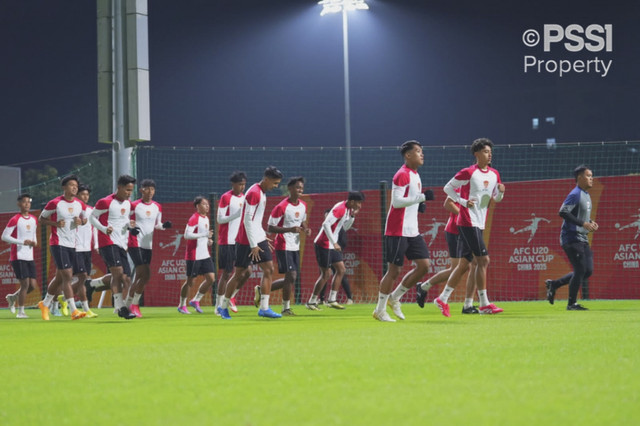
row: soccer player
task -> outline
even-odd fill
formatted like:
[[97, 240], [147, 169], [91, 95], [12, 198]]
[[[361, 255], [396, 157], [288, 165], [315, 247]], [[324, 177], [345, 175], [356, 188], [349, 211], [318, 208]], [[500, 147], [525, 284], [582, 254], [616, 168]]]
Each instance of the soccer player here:
[[[92, 266], [92, 248], [98, 250], [97, 231], [88, 220], [83, 224], [78, 226], [76, 230], [76, 256], [73, 271], [75, 282], [72, 286], [74, 292], [79, 298], [85, 312], [87, 318], [94, 318], [99, 315], [90, 310], [86, 289], [84, 284], [91, 272]], [[85, 214], [88, 219], [94, 209], [88, 205], [91, 190], [89, 186], [85, 184], [79, 184], [78, 189], [77, 197], [86, 205]]]
[[[300, 238], [301, 234], [310, 235], [311, 231], [307, 223], [307, 204], [300, 198], [304, 191], [305, 179], [301, 176], [290, 178], [288, 185], [289, 196], [276, 205], [272, 211], [268, 220], [268, 232], [277, 234], [274, 244], [278, 265], [279, 274], [285, 274], [283, 278], [272, 282], [271, 292], [281, 289], [283, 303], [281, 315], [286, 316], [296, 316], [291, 307], [292, 290], [300, 268]], [[260, 296], [260, 287], [256, 286], [256, 292]], [[258, 303], [261, 298], [257, 297]]]
[[131, 203], [131, 218], [137, 226], [129, 231], [128, 252], [135, 266], [135, 277], [125, 301], [125, 306], [129, 306], [129, 310], [138, 317], [142, 317], [139, 306], [141, 296], [150, 278], [150, 265], [152, 258], [153, 236], [155, 230], [163, 230], [171, 228], [172, 224], [170, 221], [162, 222], [162, 206], [153, 200], [156, 188], [155, 180], [150, 179], [143, 179], [140, 184], [141, 198]]
[[[231, 189], [223, 194], [219, 201], [217, 213], [217, 221], [219, 225], [218, 240], [218, 257], [219, 279], [217, 289], [217, 293], [215, 310], [217, 315], [217, 309], [220, 305], [224, 296], [227, 284], [233, 273], [236, 253], [236, 238], [242, 220], [241, 216], [245, 197], [244, 192], [246, 185], [247, 178], [245, 173], [241, 171], [234, 171], [230, 177]], [[235, 296], [244, 283], [250, 277], [250, 271], [247, 269], [241, 282], [232, 295], [229, 301], [229, 309], [234, 313], [238, 311], [236, 304]]]
[[[428, 290], [433, 286], [447, 281], [453, 271], [457, 266], [459, 262], [459, 258], [457, 253], [459, 243], [459, 233], [456, 224], [457, 217], [459, 213], [459, 205], [452, 200], [451, 198], [447, 197], [444, 203], [444, 207], [450, 214], [447, 222], [445, 226], [445, 238], [447, 243], [450, 260], [450, 264], [448, 268], [440, 271], [424, 282], [418, 282], [416, 286], [416, 302], [423, 309]], [[476, 265], [470, 252], [465, 256], [471, 264], [470, 271], [467, 278], [465, 302], [462, 311], [463, 314], [478, 314], [479, 310], [473, 304], [473, 300], [475, 289], [475, 275]]]
[[49, 320], [49, 306], [61, 288], [71, 313], [71, 318], [75, 320], [83, 318], [87, 315], [76, 308], [71, 285], [76, 254], [76, 235], [77, 227], [86, 223], [85, 211], [86, 205], [76, 198], [79, 183], [77, 175], [69, 175], [62, 179], [61, 183], [64, 194], [49, 201], [41, 213], [39, 221], [43, 225], [51, 227], [50, 250], [57, 268], [55, 277], [48, 286], [45, 298], [38, 303], [43, 320]]
[[201, 196], [197, 196], [194, 200], [193, 203], [196, 210], [190, 218], [185, 228], [184, 237], [187, 242], [186, 251], [185, 253], [187, 278], [181, 288], [178, 312], [185, 314], [190, 314], [187, 307], [188, 294], [194, 279], [198, 276], [202, 275], [205, 279], [201, 284], [195, 296], [189, 303], [199, 313], [203, 313], [199, 303], [202, 298], [211, 288], [215, 279], [215, 267], [208, 248], [213, 245], [213, 231], [210, 227], [209, 215], [210, 205], [208, 200]]
[[589, 232], [596, 232], [599, 228], [598, 224], [591, 219], [592, 202], [588, 192], [593, 186], [593, 171], [584, 165], [580, 165], [573, 172], [576, 182], [576, 186], [567, 196], [559, 211], [559, 215], [563, 218], [560, 239], [562, 247], [573, 267], [573, 271], [557, 280], [546, 280], [547, 298], [550, 304], [554, 304], [555, 294], [559, 287], [569, 284], [569, 294], [567, 310], [576, 311], [583, 311], [589, 309], [577, 303], [578, 292], [584, 282], [593, 274], [593, 255], [588, 238]]
[[133, 192], [136, 179], [128, 175], [121, 175], [118, 179], [116, 192], [98, 201], [90, 217], [91, 223], [99, 231], [98, 238], [99, 252], [111, 275], [111, 288], [114, 300], [114, 307], [117, 311], [118, 316], [128, 320], [136, 317], [125, 304], [123, 297], [123, 288], [125, 281], [130, 284], [131, 271], [127, 255], [129, 229], [135, 227], [135, 222], [130, 220], [131, 205], [130, 198]]
[[236, 271], [227, 284], [225, 295], [217, 309], [222, 319], [231, 319], [228, 310], [229, 300], [247, 272], [250, 262], [258, 264], [263, 273], [261, 281], [261, 294], [258, 315], [262, 317], [273, 318], [279, 318], [283, 315], [274, 312], [269, 306], [269, 300], [272, 282], [273, 266], [270, 242], [262, 225], [263, 216], [266, 204], [266, 197], [265, 193], [278, 187], [283, 177], [282, 172], [273, 166], [268, 166], [265, 171], [261, 181], [251, 186], [245, 196], [245, 202], [243, 207], [242, 220], [236, 241], [236, 261], [235, 265]]
[[445, 287], [439, 297], [434, 300], [434, 304], [439, 308], [444, 316], [449, 317], [450, 313], [448, 299], [461, 279], [469, 265], [468, 254], [471, 253], [477, 264], [475, 276], [479, 299], [479, 310], [481, 314], [496, 314], [504, 311], [489, 301], [487, 293], [486, 273], [489, 262], [489, 255], [483, 239], [483, 232], [489, 205], [492, 199], [496, 202], [500, 202], [503, 198], [505, 190], [497, 170], [491, 167], [493, 142], [485, 138], [479, 138], [472, 143], [471, 150], [476, 159], [476, 164], [461, 170], [445, 185], [444, 190], [448, 197], [460, 205], [460, 212], [457, 219], [457, 224], [461, 239], [461, 244], [458, 249], [459, 263], [450, 276]]
[[36, 287], [36, 269], [33, 252], [33, 248], [37, 246], [37, 219], [29, 213], [32, 200], [29, 194], [24, 193], [17, 196], [17, 205], [20, 212], [11, 218], [5, 228], [2, 234], [2, 240], [11, 245], [10, 250], [10, 262], [16, 277], [19, 281], [20, 285], [19, 289], [14, 293], [6, 296], [11, 312], [15, 314], [15, 305], [17, 300], [18, 309], [17, 318], [21, 319], [28, 318], [24, 310], [26, 295]]
[[[353, 300], [353, 296], [348, 278], [346, 272], [343, 276], [341, 285], [346, 295], [347, 299], [346, 305], [350, 305], [354, 303]], [[337, 240], [342, 252], [344, 253], [344, 250], [347, 246], [347, 234], [343, 227], [339, 232]], [[328, 306], [328, 302], [325, 302], [325, 297], [327, 284], [326, 282], [321, 290], [318, 299], [320, 304], [324, 304]], [[331, 211], [331, 209], [327, 209], [324, 213], [325, 218]], [[335, 269], [332, 265], [331, 269], [335, 280]]]
[[[396, 173], [393, 178], [391, 196], [391, 206], [387, 215], [384, 240], [388, 269], [380, 283], [379, 298], [373, 314], [374, 319], [385, 322], [395, 322], [386, 311], [387, 304], [391, 306], [394, 313], [397, 318], [404, 320], [400, 300], [405, 293], [417, 283], [419, 279], [428, 272], [430, 265], [428, 248], [418, 229], [418, 212], [426, 208], [424, 202], [434, 198], [433, 191], [427, 190], [423, 192], [421, 178], [417, 171], [424, 163], [424, 157], [421, 144], [417, 141], [412, 140], [402, 143], [399, 149], [405, 163]], [[404, 275], [396, 289], [391, 292], [393, 284], [401, 272], [405, 257], [414, 263], [414, 268]]]
[[348, 194], [347, 200], [339, 202], [333, 206], [329, 214], [327, 214], [314, 241], [314, 246], [318, 265], [321, 273], [315, 283], [312, 294], [306, 305], [307, 309], [317, 311], [321, 310], [318, 306], [318, 300], [320, 292], [331, 276], [331, 267], [334, 266], [335, 272], [329, 297], [328, 306], [335, 309], [345, 309], [336, 301], [337, 293], [346, 270], [342, 255], [342, 248], [338, 242], [338, 236], [341, 229], [347, 230], [351, 228], [365, 198], [364, 193], [357, 191], [353, 191]]

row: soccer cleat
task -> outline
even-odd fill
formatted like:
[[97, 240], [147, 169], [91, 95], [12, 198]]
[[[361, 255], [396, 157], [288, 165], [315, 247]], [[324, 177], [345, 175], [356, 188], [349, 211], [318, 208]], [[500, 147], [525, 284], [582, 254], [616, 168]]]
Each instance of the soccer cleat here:
[[439, 297], [435, 299], [434, 299], [433, 303], [437, 306], [445, 317], [450, 317], [450, 309], [448, 304], [443, 302], [442, 301]]
[[589, 309], [577, 303], [571, 305], [567, 305], [567, 306], [566, 310], [571, 311], [585, 311], [589, 310]]
[[182, 306], [177, 308], [178, 312], [182, 313], [183, 314], [191, 314], [191, 312], [189, 312], [186, 306]]
[[320, 309], [317, 303], [306, 303], [306, 308], [313, 311], [322, 311], [321, 307]]
[[232, 319], [232, 318], [229, 313], [229, 310], [227, 309], [223, 309], [222, 307], [218, 307], [217, 309], [217, 313], [219, 314], [222, 319], [228, 320]]
[[353, 305], [354, 303], [353, 299], [349, 299], [351, 298], [347, 299], [346, 305]]
[[427, 291], [424, 291], [421, 286], [422, 282], [418, 282], [416, 286], [416, 302], [420, 308], [424, 308], [425, 301], [427, 296]]
[[256, 285], [254, 288], [254, 304], [256, 308], [259, 308], [260, 304], [261, 294], [261, 289], [260, 285]]
[[547, 299], [552, 306], [554, 303], [556, 290], [553, 286], [552, 284], [552, 280], [545, 280], [546, 291], [546, 295]]
[[266, 310], [259, 309], [258, 314], [260, 317], [273, 318], [280, 318], [283, 316], [282, 315], [275, 312], [270, 308]]
[[86, 316], [86, 312], [81, 311], [77, 309], [71, 313], [71, 318], [72, 320], [76, 320], [84, 318]]
[[16, 315], [16, 318], [21, 319], [25, 319], [30, 318], [24, 313], [21, 312]]
[[49, 321], [49, 309], [48, 307], [44, 305], [43, 301], [40, 301], [37, 306], [41, 311], [42, 320]]
[[12, 294], [9, 294], [5, 296], [6, 299], [11, 313], [14, 314], [15, 314], [16, 311], [16, 307], [15, 307], [17, 296], [16, 296]]
[[503, 312], [503, 309], [496, 306], [492, 303], [491, 304], [484, 306], [479, 307], [479, 310], [480, 314], [497, 314]]
[[86, 292], [87, 299], [90, 303], [92, 300], [92, 295], [94, 291], [94, 288], [90, 285], [91, 279], [86, 279], [88, 280], [85, 280], [84, 284]]
[[326, 304], [328, 307], [340, 310], [344, 310], [345, 308], [345, 307], [341, 305], [336, 301], [335, 300], [333, 301], [328, 301]]
[[86, 315], [86, 318], [94, 318], [98, 317], [98, 314], [94, 313], [93, 311], [89, 309], [90, 310], [85, 311]]
[[394, 314], [398, 319], [402, 320], [406, 319], [401, 309], [401, 302], [398, 300], [393, 301], [391, 297], [387, 300], [387, 305], [391, 307]]
[[390, 317], [386, 310], [382, 312], [377, 312], [375, 309], [373, 312], [373, 318], [379, 321], [384, 322], [396, 322], [396, 320]]
[[197, 301], [193, 300], [189, 302], [189, 305], [193, 307], [198, 313], [203, 313], [203, 311], [200, 306], [200, 303]]
[[131, 304], [129, 307], [129, 309], [132, 313], [136, 315], [136, 317], [141, 318], [142, 316], [141, 311], [140, 313], [139, 305]]
[[238, 311], [237, 305], [235, 297], [233, 297], [229, 299], [229, 308], [232, 312], [237, 313]]
[[282, 310], [281, 315], [284, 316], [296, 316], [292, 309], [289, 308], [287, 309]]
[[62, 317], [63, 316], [61, 311], [60, 311], [58, 302], [54, 300], [51, 305], [50, 312], [53, 316], [60, 317]]
[[137, 316], [129, 310], [126, 306], [122, 306], [117, 312], [118, 316], [127, 320], [133, 319]]
[[58, 295], [57, 299], [60, 306], [61, 311], [64, 316], [69, 316], [69, 312], [68, 305], [67, 301], [65, 300], [63, 295]]
[[463, 307], [462, 312], [462, 314], [478, 314], [480, 313], [478, 309], [474, 306], [469, 306], [471, 307]]

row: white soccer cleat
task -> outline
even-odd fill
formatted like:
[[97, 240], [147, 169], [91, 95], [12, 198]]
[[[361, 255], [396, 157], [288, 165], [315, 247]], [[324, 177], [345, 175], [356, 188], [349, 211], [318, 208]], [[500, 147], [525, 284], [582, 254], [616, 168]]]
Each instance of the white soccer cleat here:
[[406, 319], [401, 309], [401, 302], [398, 300], [392, 300], [390, 297], [387, 301], [387, 305], [391, 307], [394, 314], [398, 319], [402, 320]]
[[16, 308], [15, 306], [17, 297], [15, 295], [11, 294], [7, 294], [5, 298], [6, 298], [9, 309], [12, 314], [15, 314], [16, 310]]
[[373, 318], [379, 321], [384, 322], [396, 322], [396, 320], [390, 317], [386, 310], [382, 312], [377, 312], [375, 309], [373, 312]]
[[30, 318], [24, 313], [18, 313], [16, 316], [16, 318], [21, 319], [25, 319]]

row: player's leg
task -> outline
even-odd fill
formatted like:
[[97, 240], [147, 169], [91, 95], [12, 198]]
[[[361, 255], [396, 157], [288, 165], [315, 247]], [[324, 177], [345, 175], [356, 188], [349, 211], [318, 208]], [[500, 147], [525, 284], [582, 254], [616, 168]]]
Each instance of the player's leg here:
[[478, 314], [479, 310], [473, 306], [474, 294], [477, 288], [475, 278], [477, 264], [473, 262], [470, 267], [469, 273], [467, 276], [466, 287], [465, 300], [464, 305], [462, 311], [463, 314]]
[[[295, 315], [291, 307], [291, 300], [294, 293], [294, 288], [295, 282], [297, 278], [297, 270], [286, 271], [283, 281], [282, 294], [282, 315], [291, 316]], [[272, 286], [272, 292], [275, 290], [275, 280]]]
[[347, 298], [347, 303], [345, 304], [350, 305], [354, 303], [353, 299], [353, 295], [348, 277], [346, 273], [345, 274], [342, 279], [342, 284], [341, 284]]
[[567, 307], [567, 310], [587, 310], [577, 303], [577, 297], [583, 281], [586, 277], [590, 276], [593, 269], [591, 251], [588, 244], [578, 242], [563, 246], [572, 265], [574, 270], [573, 276], [569, 284], [569, 295]]
[[213, 271], [213, 264], [212, 262], [209, 269], [211, 270], [203, 273], [204, 279], [193, 298], [189, 303], [198, 313], [204, 313], [200, 305], [200, 302], [207, 292], [209, 292], [212, 287], [215, 280], [215, 274]]
[[262, 271], [262, 277], [260, 287], [261, 291], [260, 298], [260, 302], [258, 314], [260, 316], [271, 318], [279, 318], [282, 316], [271, 309], [269, 303], [271, 289], [271, 285], [273, 280], [274, 269], [271, 251], [267, 241], [263, 241], [257, 245], [264, 250], [260, 252], [260, 257], [258, 264]]
[[346, 272], [346, 268], [342, 259], [341, 252], [340, 255], [333, 258], [331, 266], [334, 273], [331, 285], [331, 289], [329, 295], [327, 299], [327, 306], [336, 309], [346, 309], [341, 305], [337, 302], [337, 295], [338, 291], [342, 284], [342, 280]]

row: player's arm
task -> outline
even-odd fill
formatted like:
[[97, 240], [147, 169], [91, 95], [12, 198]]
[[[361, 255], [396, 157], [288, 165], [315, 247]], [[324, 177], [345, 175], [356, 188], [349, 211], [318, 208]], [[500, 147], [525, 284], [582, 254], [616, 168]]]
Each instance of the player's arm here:
[[498, 182], [494, 188], [493, 192], [492, 197], [496, 202], [501, 202], [504, 196], [505, 189], [505, 185], [498, 178]]
[[245, 199], [245, 213], [243, 219], [243, 223], [245, 227], [246, 236], [249, 242], [250, 247], [253, 249], [257, 247], [260, 241], [257, 241], [258, 232], [261, 225], [260, 223], [256, 223], [253, 219], [258, 208], [260, 202], [256, 202], [256, 204], [250, 204], [250, 200]]
[[443, 203], [443, 207], [449, 212], [453, 214], [459, 214], [460, 210], [458, 206], [454, 200], [449, 197], [447, 197]]
[[197, 224], [198, 226], [197, 222], [194, 224], [187, 224], [185, 228], [184, 237], [187, 240], [195, 240], [199, 238], [205, 237], [209, 237], [209, 232], [206, 230], [200, 232], [196, 232]]
[[325, 219], [322, 224], [322, 228], [330, 243], [336, 250], [340, 250], [341, 248], [338, 243], [333, 234], [331, 227], [339, 218], [335, 217], [332, 210]]
[[398, 185], [394, 185], [392, 192], [392, 206], [395, 208], [402, 208], [417, 204], [425, 201], [425, 195], [421, 193], [415, 196], [405, 196], [405, 193], [408, 193], [407, 188], [409, 184], [408, 182], [407, 184], [402, 186]]
[[48, 204], [42, 211], [38, 220], [42, 225], [53, 227], [64, 227], [65, 223], [62, 219], [56, 222], [50, 219], [53, 214], [55, 210], [55, 205], [51, 206]]
[[111, 227], [103, 225], [99, 220], [99, 217], [103, 214], [109, 211], [106, 209], [99, 209], [97, 205], [93, 210], [89, 218], [90, 222], [94, 228], [105, 234], [109, 235], [112, 231]]
[[24, 242], [19, 240], [11, 235], [15, 229], [16, 225], [11, 225], [11, 221], [5, 228], [2, 234], [1, 240], [9, 244], [21, 245], [25, 243]]
[[447, 196], [460, 205], [466, 207], [471, 207], [474, 205], [469, 206], [469, 200], [463, 199], [456, 190], [464, 185], [470, 181], [466, 180], [460, 180], [454, 177], [445, 185], [443, 189]]
[[230, 209], [230, 205], [227, 199], [223, 204], [223, 199], [221, 199], [218, 206], [217, 215], [217, 223], [222, 224], [228, 223], [232, 221], [241, 217], [242, 213], [242, 208], [237, 209], [232, 215], [227, 215]]

